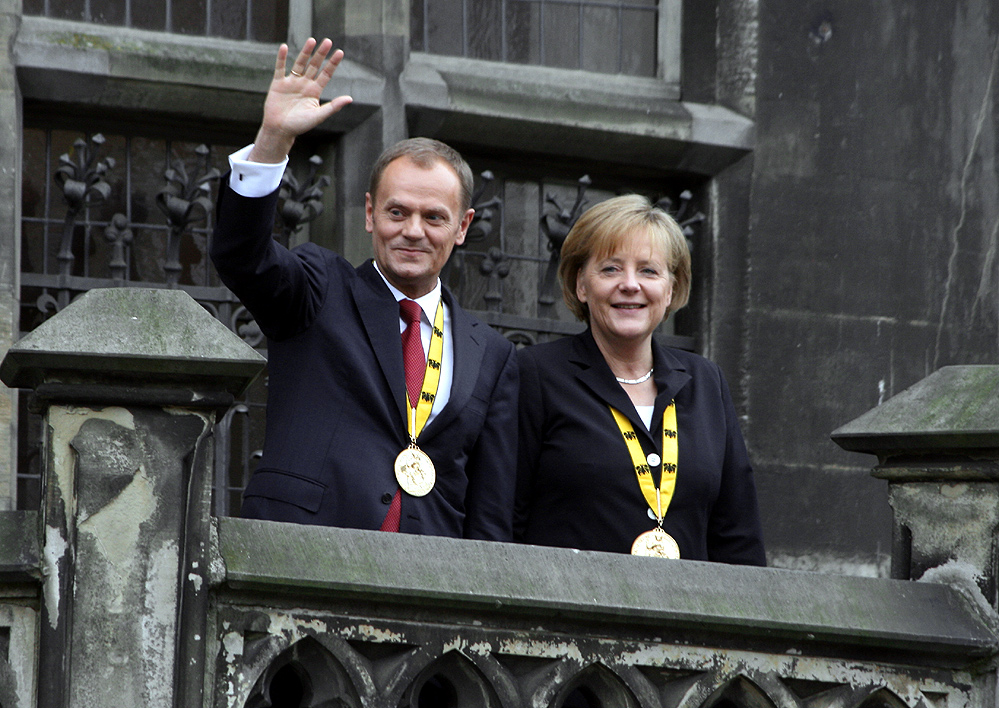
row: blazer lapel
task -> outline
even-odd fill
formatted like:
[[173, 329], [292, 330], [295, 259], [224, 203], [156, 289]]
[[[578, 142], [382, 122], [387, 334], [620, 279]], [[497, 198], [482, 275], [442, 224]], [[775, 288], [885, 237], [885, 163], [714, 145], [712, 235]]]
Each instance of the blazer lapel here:
[[[570, 360], [581, 368], [577, 374], [577, 379], [608, 405], [613, 407], [628, 418], [637, 434], [650, 436], [645, 424], [639, 417], [637, 411], [624, 389], [616, 381], [614, 375], [595, 342], [589, 329], [575, 336], [573, 354]], [[608, 411], [608, 422], [613, 425], [613, 420]]]
[[427, 427], [423, 433], [430, 438], [447, 427], [465, 407], [478, 379], [484, 348], [484, 344], [477, 335], [479, 328], [485, 326], [466, 313], [455, 301], [449, 290], [442, 288], [442, 295], [449, 310], [452, 342], [453, 370], [451, 388], [447, 404]]
[[666, 407], [691, 380], [691, 376], [685, 369], [682, 363], [671, 354], [666, 347], [653, 339], [654, 366], [655, 370], [654, 377], [658, 392], [653, 413], [653, 422], [661, 421], [661, 416]]
[[390, 389], [401, 421], [405, 424], [406, 418], [405, 401], [406, 397], [405, 376], [399, 327], [398, 304], [369, 260], [355, 270], [359, 277], [350, 282], [356, 306], [376, 359]]
[[[575, 337], [572, 361], [581, 367], [576, 378], [605, 402], [627, 417], [637, 434], [645, 436], [654, 443], [657, 450], [660, 446], [659, 435], [653, 435], [639, 416], [630, 398], [616, 380], [594, 340], [591, 331], [588, 329]], [[653, 429], [657, 429], [664, 409], [676, 395], [691, 379], [681, 363], [657, 342], [653, 340], [654, 377], [658, 391], [653, 412]]]

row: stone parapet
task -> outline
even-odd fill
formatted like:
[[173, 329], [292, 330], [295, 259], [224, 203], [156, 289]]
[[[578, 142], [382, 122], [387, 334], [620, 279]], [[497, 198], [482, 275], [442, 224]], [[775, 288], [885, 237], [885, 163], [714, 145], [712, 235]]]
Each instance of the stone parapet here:
[[948, 585], [861, 578], [494, 543], [309, 527], [235, 519], [218, 519], [218, 541], [224, 574], [217, 578], [217, 616], [209, 625], [214, 634], [216, 705], [253, 706], [275, 686], [299, 680], [315, 696], [338, 695], [349, 706], [415, 706], [418, 694], [446, 685], [461, 706], [555, 706], [574, 690], [596, 698], [600, 706], [711, 706], [725, 697], [736, 705], [801, 706], [811, 691], [829, 691], [825, 699], [809, 706], [951, 705], [987, 705], [992, 689], [975, 675], [999, 647], [989, 611]]

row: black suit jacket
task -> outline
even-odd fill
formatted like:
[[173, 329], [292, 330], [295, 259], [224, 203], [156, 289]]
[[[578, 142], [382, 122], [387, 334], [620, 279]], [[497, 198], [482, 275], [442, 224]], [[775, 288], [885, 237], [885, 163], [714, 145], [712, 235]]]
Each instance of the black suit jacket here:
[[676, 398], [679, 454], [675, 492], [662, 526], [677, 542], [683, 559], [766, 565], [753, 475], [728, 388], [718, 366], [697, 355], [653, 342], [655, 378], [657, 390], [651, 434], [607, 365], [589, 330], [581, 334], [521, 350], [520, 440], [515, 538], [526, 543], [627, 553], [637, 535], [656, 527], [641, 491], [626, 446], [608, 406], [612, 406], [629, 418], [645, 453], [662, 453], [662, 416], [666, 405]]
[[[397, 303], [370, 261], [356, 269], [337, 254], [308, 243], [289, 252], [270, 237], [277, 195], [252, 200], [232, 192], [226, 179], [218, 201], [218, 224], [210, 252], [221, 278], [251, 312], [268, 340], [268, 392], [266, 436], [262, 459], [244, 492], [244, 517], [365, 529], [378, 529], [397, 486], [392, 461], [408, 443], [405, 419], [405, 380]], [[450, 312], [454, 365], [449, 402], [419, 436], [418, 443], [436, 464], [437, 482], [429, 494], [418, 499], [403, 493], [400, 532], [497, 540], [510, 540], [515, 479], [518, 374], [514, 348], [505, 338], [464, 312], [445, 288], [443, 296]]]

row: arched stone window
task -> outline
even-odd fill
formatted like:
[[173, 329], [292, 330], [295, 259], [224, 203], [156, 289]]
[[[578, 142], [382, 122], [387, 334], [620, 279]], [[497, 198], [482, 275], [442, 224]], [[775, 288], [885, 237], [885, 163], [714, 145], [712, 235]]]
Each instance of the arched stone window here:
[[909, 704], [904, 701], [887, 688], [879, 688], [872, 693], [858, 705], [858, 708], [909, 708]]
[[281, 653], [270, 663], [258, 679], [245, 704], [245, 708], [361, 708], [361, 700], [346, 670], [333, 654], [313, 638], [303, 638]]
[[703, 708], [776, 708], [774, 703], [755, 682], [744, 676], [738, 676], [727, 683], [713, 693], [703, 704]]
[[501, 701], [495, 689], [480, 669], [468, 658], [457, 651], [449, 651], [425, 668], [406, 689], [399, 704], [400, 708], [502, 708], [513, 704], [514, 696], [507, 696], [507, 700]]
[[558, 694], [553, 704], [558, 708], [638, 708], [639, 704], [632, 692], [616, 674], [602, 665], [595, 664], [586, 668], [569, 681]]

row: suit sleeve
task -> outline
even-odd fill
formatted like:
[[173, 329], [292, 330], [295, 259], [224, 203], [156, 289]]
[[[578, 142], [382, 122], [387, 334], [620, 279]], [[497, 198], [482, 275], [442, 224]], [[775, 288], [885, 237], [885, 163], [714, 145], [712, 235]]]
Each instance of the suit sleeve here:
[[483, 427], [470, 454], [467, 467], [469, 479], [466, 495], [465, 538], [508, 542], [512, 540], [512, 516], [514, 500], [517, 445], [517, 416], [519, 381], [519, 370], [514, 347], [510, 345], [506, 358], [493, 389]]
[[217, 223], [209, 253], [222, 281], [240, 300], [254, 317], [264, 334], [273, 339], [284, 339], [302, 331], [311, 323], [322, 304], [325, 263], [317, 248], [304, 248], [291, 252], [272, 238], [278, 192], [259, 198], [242, 197], [229, 187], [227, 174], [219, 191]]
[[522, 350], [519, 355], [520, 371], [520, 390], [518, 428], [519, 437], [518, 444], [516, 495], [514, 510], [514, 541], [523, 542], [526, 532], [534, 497], [534, 479], [537, 469], [540, 452], [544, 409], [541, 399], [541, 383], [535, 358], [526, 350]]
[[766, 566], [766, 561], [754, 477], [748, 454], [728, 387], [719, 369], [716, 368], [725, 417], [726, 444], [720, 491], [711, 511], [707, 531], [707, 547], [710, 561], [735, 564]]

